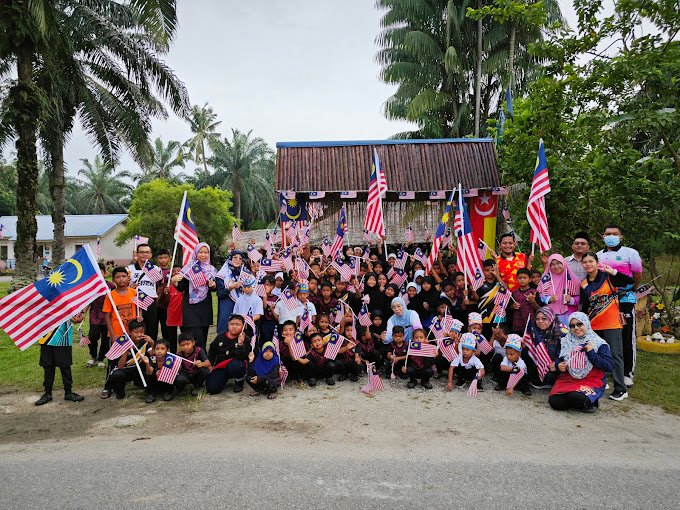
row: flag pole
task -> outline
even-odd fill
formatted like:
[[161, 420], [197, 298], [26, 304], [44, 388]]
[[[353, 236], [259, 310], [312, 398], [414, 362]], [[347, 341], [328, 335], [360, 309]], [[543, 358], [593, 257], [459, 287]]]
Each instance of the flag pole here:
[[[462, 266], [464, 275], [464, 288], [467, 293], [468, 289], [468, 276], [466, 264], [466, 259], [464, 251], [464, 243], [458, 243], [457, 245], [459, 257], [462, 250], [463, 254], [462, 256], [463, 262]], [[458, 191], [459, 193], [458, 197], [459, 205], [459, 213], [462, 219], [464, 204], [462, 194], [462, 187], [459, 181]], [[464, 233], [464, 225], [462, 225], [463, 231]]]
[[[168, 277], [168, 285], [172, 275], [172, 271], [174, 267], [176, 254], [178, 246], [178, 240], [175, 236], [175, 243], [172, 256], [170, 270]], [[187, 195], [187, 191], [185, 190], [181, 204], [180, 209], [176, 223], [175, 230], [173, 237], [176, 235], [177, 228], [177, 224], [184, 209], [186, 201]]]

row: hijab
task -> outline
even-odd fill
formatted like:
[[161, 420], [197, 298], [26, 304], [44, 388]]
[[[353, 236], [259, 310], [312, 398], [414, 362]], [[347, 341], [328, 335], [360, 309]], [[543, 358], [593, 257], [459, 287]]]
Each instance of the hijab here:
[[416, 281], [418, 277], [423, 277], [425, 276], [425, 272], [423, 269], [419, 269], [414, 272], [413, 280], [412, 282], [416, 287], [417, 292], [421, 292], [421, 285], [416, 282], [418, 281]]
[[[363, 295], [368, 295], [370, 299], [369, 303], [372, 309], [383, 309], [384, 305], [385, 298], [383, 294], [380, 290], [379, 286], [377, 282], [377, 275], [373, 272], [367, 272], [364, 277], [364, 288]], [[372, 287], [368, 287], [367, 282], [370, 277], [374, 277], [376, 284]]]
[[394, 326], [400, 326], [404, 327], [405, 331], [412, 325], [411, 320], [411, 316], [410, 311], [407, 307], [406, 303], [403, 298], [399, 297], [394, 297], [391, 302], [391, 306], [392, 310], [395, 305], [400, 304], [402, 307], [403, 312], [401, 316], [394, 313], [390, 319], [390, 320]]
[[[422, 278], [421, 289], [409, 303], [409, 306], [421, 316], [421, 319], [434, 313], [436, 313], [436, 307], [433, 312], [432, 304], [438, 299], [439, 292], [435, 289], [435, 283], [431, 277], [426, 276]], [[423, 289], [422, 284], [428, 282], [431, 286], [430, 290], [426, 291]], [[430, 308], [425, 310], [424, 303], [429, 303]]]
[[[208, 257], [208, 262], [199, 262], [197, 255], [200, 249], [206, 247], [210, 256], [210, 248], [208, 244], [204, 242], [201, 242], [196, 245], [190, 265], [194, 265], [198, 261], [203, 272], [208, 280], [214, 279], [216, 275], [216, 269], [209, 263], [210, 257]], [[209, 288], [207, 284], [197, 287], [189, 280], [189, 304], [195, 304], [201, 302], [206, 298], [209, 292]]]
[[[229, 256], [219, 271], [217, 272], [216, 277], [220, 278], [224, 280], [230, 278], [236, 280], [240, 275], [241, 271], [244, 267], [246, 263], [246, 259], [247, 255], [243, 252], [238, 250], [233, 250], [235, 251], [230, 252]], [[232, 264], [232, 259], [234, 255], [241, 255], [243, 261], [241, 265], [237, 267]]]
[[[552, 309], [548, 306], [543, 306], [534, 313], [529, 326], [531, 335], [535, 343], [542, 342], [547, 346], [551, 355], [557, 356], [559, 353], [557, 352], [560, 340], [567, 332], [563, 325]], [[535, 318], [538, 313], [545, 315], [549, 322], [548, 328], [542, 331], [538, 326]]]
[[573, 319], [583, 323], [586, 328], [586, 333], [584, 337], [578, 337], [573, 334], [573, 330], [570, 328], [567, 334], [562, 338], [561, 343], [560, 356], [567, 364], [569, 374], [576, 379], [583, 379], [589, 374], [593, 367], [592, 363], [586, 358], [586, 366], [582, 369], [574, 369], [569, 362], [573, 350], [578, 346], [583, 346], [586, 342], [590, 342], [596, 352], [606, 342], [593, 331], [588, 316], [582, 312], [574, 312], [569, 317], [569, 324]]
[[[273, 343], [270, 341], [265, 343], [264, 343], [254, 362], [253, 367], [255, 374], [259, 377], [263, 377], [269, 374], [272, 370], [274, 368], [280, 365], [280, 360]], [[263, 355], [267, 350], [271, 350], [273, 353], [273, 357], [269, 360], [264, 359]]]
[[[555, 313], [559, 315], [567, 313], [569, 305], [564, 303], [563, 295], [568, 292], [566, 284], [568, 278], [574, 282], [579, 283], [578, 279], [571, 270], [565, 258], [561, 255], [556, 253], [551, 255], [548, 259], [545, 270], [542, 276], [542, 281], [550, 282], [547, 287], [548, 291], [542, 294], [543, 296], [556, 295], [556, 301], [548, 305]], [[551, 271], [550, 266], [553, 261], [559, 261], [563, 266], [563, 272], [559, 274], [555, 274]]]

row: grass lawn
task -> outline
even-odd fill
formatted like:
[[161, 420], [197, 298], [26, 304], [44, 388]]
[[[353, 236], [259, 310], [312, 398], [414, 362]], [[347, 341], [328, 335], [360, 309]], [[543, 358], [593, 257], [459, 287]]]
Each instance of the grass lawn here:
[[[638, 366], [636, 372], [635, 385], [629, 393], [633, 401], [661, 407], [669, 413], [680, 414], [680, 356], [666, 355], [638, 351]], [[36, 344], [23, 352], [16, 348], [4, 332], [0, 331], [0, 391], [22, 390], [27, 391], [42, 391], [43, 370], [38, 366], [39, 348]], [[79, 338], [77, 332], [73, 349], [73, 368], [74, 388], [97, 388], [102, 386], [104, 381], [104, 369], [86, 368], [85, 364], [90, 359], [87, 347], [80, 347], [77, 343]], [[4, 296], [9, 284], [0, 282], [0, 296]], [[61, 389], [60, 373], [56, 375], [55, 388]], [[83, 331], [90, 331], [87, 317], [83, 324]], [[213, 303], [216, 309], [216, 298]]]

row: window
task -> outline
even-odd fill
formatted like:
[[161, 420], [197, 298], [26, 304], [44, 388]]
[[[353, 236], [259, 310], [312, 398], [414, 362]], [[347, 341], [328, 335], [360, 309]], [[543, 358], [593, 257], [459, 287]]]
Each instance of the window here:
[[84, 245], [85, 244], [75, 244], [75, 252], [76, 252], [81, 249]]
[[0, 248], [0, 260], [2, 260], [6, 261], [8, 258], [8, 246], [6, 245], [1, 245]]

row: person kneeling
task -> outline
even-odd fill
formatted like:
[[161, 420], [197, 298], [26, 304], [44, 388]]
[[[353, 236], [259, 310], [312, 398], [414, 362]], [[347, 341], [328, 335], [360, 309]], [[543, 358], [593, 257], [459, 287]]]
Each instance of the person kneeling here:
[[148, 386], [145, 400], [147, 404], [153, 403], [156, 399], [156, 395], [162, 395], [164, 401], [169, 401], [173, 399], [174, 395], [174, 384], [170, 384], [159, 380], [158, 375], [160, 371], [164, 366], [169, 349], [169, 343], [162, 339], [158, 339], [154, 346], [154, 352], [155, 358], [151, 364], [152, 376], [147, 378], [148, 382]]
[[333, 376], [336, 366], [335, 362], [329, 359], [324, 356], [325, 348], [322, 335], [319, 333], [313, 333], [309, 338], [311, 346], [309, 353], [305, 356], [296, 360], [301, 366], [302, 378], [306, 380], [309, 386], [314, 387], [317, 383], [317, 379], [325, 377], [327, 385], [331, 386], [335, 384], [335, 380]]
[[[409, 355], [407, 362], [407, 366], [402, 367], [402, 371], [409, 377], [408, 388], [415, 388], [418, 383], [417, 379], [421, 379], [421, 386], [426, 389], [432, 389], [432, 385], [430, 382], [433, 372], [432, 366], [434, 363], [434, 357], [426, 357]], [[427, 344], [429, 343], [423, 329], [417, 329], [413, 331], [413, 343]]]
[[218, 334], [210, 346], [208, 358], [211, 364], [212, 368], [206, 382], [206, 389], [209, 394], [217, 394], [222, 392], [229, 379], [235, 379], [234, 393], [242, 392], [246, 373], [246, 361], [250, 352], [250, 340], [244, 331], [244, 318], [239, 315], [232, 315], [228, 322], [228, 328], [226, 332]]
[[200, 347], [195, 345], [195, 339], [189, 334], [183, 333], [178, 336], [179, 350], [179, 355], [186, 359], [182, 361], [182, 368], [175, 381], [175, 386], [180, 394], [188, 384], [192, 384], [191, 396], [195, 396], [197, 390], [203, 387], [210, 373], [210, 368], [211, 364], [204, 350]]
[[280, 360], [278, 355], [276, 354], [273, 342], [265, 342], [257, 356], [251, 352], [248, 359], [252, 363], [248, 370], [248, 383], [253, 389], [252, 397], [261, 394], [266, 394], [268, 399], [276, 399], [276, 392], [279, 386], [279, 378]]

